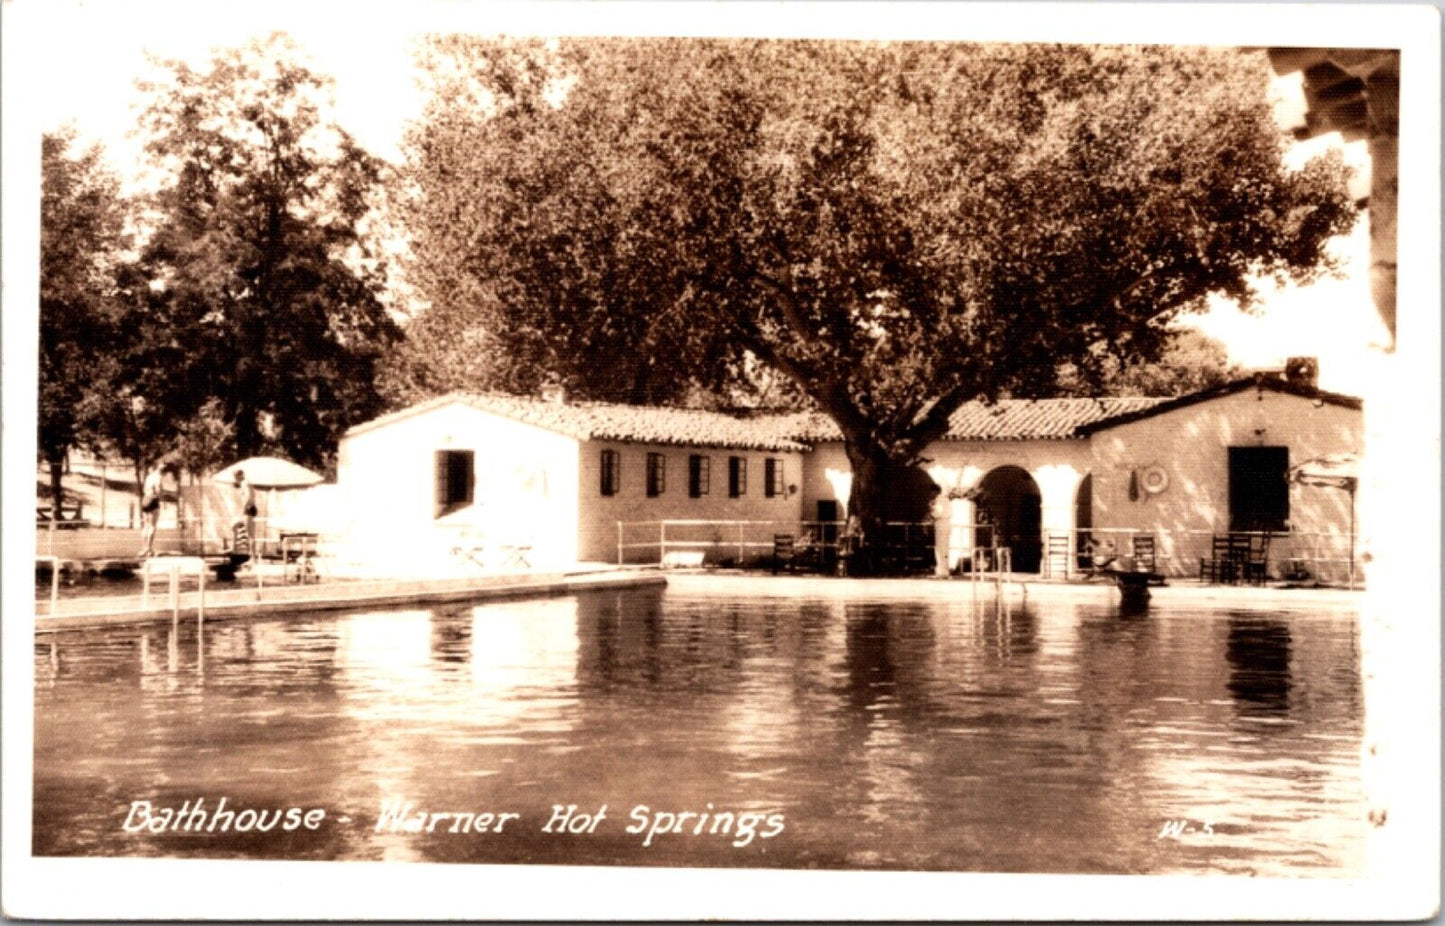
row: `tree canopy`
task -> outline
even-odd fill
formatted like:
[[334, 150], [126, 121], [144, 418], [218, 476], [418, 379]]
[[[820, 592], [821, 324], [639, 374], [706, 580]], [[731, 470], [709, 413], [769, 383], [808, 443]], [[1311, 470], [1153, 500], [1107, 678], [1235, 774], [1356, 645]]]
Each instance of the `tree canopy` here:
[[278, 35], [243, 48], [223, 51], [202, 71], [181, 62], [164, 62], [166, 77], [147, 86], [152, 102], [140, 121], [148, 152], [168, 180], [148, 203], [147, 236], [136, 265], [129, 326], [136, 338], [122, 366], [142, 408], [152, 408], [164, 419], [172, 442], [198, 414], [209, 443], [228, 433], [237, 457], [275, 449], [311, 465], [329, 458], [340, 430], [381, 410], [374, 379], [377, 359], [397, 333], [383, 299], [384, 269], [371, 227], [383, 166], [328, 117], [330, 82], [297, 62], [294, 48]]
[[38, 448], [51, 471], [51, 498], [57, 509], [61, 502], [60, 476], [67, 452], [76, 447], [93, 444], [94, 422], [104, 415], [109, 396], [95, 359], [113, 341], [118, 313], [115, 273], [128, 242], [125, 232], [126, 205], [116, 176], [106, 168], [100, 145], [79, 149], [75, 130], [67, 128], [42, 136], [41, 245], [39, 339]]
[[1070, 368], [1061, 370], [1057, 394], [1085, 397], [1101, 395], [1116, 396], [1177, 396], [1220, 386], [1241, 375], [1242, 368], [1230, 362], [1228, 352], [1223, 343], [1195, 329], [1184, 328], [1168, 332], [1156, 359], [1109, 357], [1103, 363], [1098, 381], [1086, 383]]
[[[523, 43], [446, 36], [428, 49], [434, 96], [409, 139], [414, 280], [431, 306], [414, 327], [417, 342], [448, 374], [524, 388], [550, 377], [581, 394], [634, 401], [666, 401], [693, 385], [726, 383], [750, 359], [779, 372], [840, 426], [855, 476], [853, 508], [870, 525], [882, 514], [890, 472], [914, 463], [961, 403], [976, 397], [1050, 395], [1061, 389], [1061, 368], [1085, 387], [1100, 384], [1117, 364], [1155, 360], [1168, 340], [1166, 322], [1216, 292], [1249, 303], [1251, 278], [1261, 274], [1305, 280], [1331, 266], [1325, 244], [1356, 220], [1340, 159], [1326, 156], [1293, 171], [1282, 164], [1284, 142], [1266, 101], [1267, 66], [1258, 54], [1226, 49], [936, 43], [668, 40]], [[485, 345], [511, 359], [496, 366], [446, 360]]]

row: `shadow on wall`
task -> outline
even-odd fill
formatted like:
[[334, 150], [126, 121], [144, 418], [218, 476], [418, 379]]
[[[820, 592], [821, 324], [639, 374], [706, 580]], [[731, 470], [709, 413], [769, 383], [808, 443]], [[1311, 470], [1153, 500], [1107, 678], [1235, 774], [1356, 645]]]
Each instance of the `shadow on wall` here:
[[[1094, 435], [1097, 468], [1091, 475], [1091, 500], [1079, 508], [1088, 512], [1097, 536], [1115, 538], [1121, 550], [1128, 550], [1131, 535], [1150, 534], [1155, 537], [1159, 570], [1175, 576], [1198, 575], [1200, 561], [1210, 557], [1212, 537], [1248, 527], [1235, 521], [1230, 498], [1230, 448], [1278, 446], [1287, 450], [1287, 466], [1328, 453], [1358, 447], [1360, 433], [1344, 419], [1323, 420], [1307, 414], [1304, 421], [1292, 421], [1278, 411], [1268, 416], [1247, 406], [1228, 415], [1181, 422], [1177, 430], [1144, 430], [1142, 424]], [[1344, 585], [1351, 572], [1351, 498], [1344, 490], [1288, 484], [1285, 529], [1270, 539], [1269, 576]], [[1355, 573], [1358, 580], [1361, 566], [1356, 556]]]

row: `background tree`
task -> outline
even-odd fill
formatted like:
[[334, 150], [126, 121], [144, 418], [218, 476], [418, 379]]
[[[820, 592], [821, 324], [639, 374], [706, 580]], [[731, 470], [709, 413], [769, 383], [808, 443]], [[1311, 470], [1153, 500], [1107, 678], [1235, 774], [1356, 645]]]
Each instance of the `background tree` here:
[[58, 519], [62, 498], [62, 474], [69, 450], [95, 445], [95, 421], [105, 415], [111, 398], [104, 377], [97, 375], [96, 359], [114, 340], [118, 312], [115, 272], [127, 244], [125, 232], [125, 206], [116, 177], [105, 166], [100, 145], [78, 150], [73, 128], [42, 135], [41, 258], [39, 334], [38, 448], [48, 467], [54, 516]]
[[[166, 77], [145, 87], [154, 97], [141, 122], [155, 166], [169, 177], [150, 205], [153, 226], [137, 266], [148, 285], [135, 291], [136, 324], [147, 331], [124, 366], [136, 395], [180, 423], [194, 416], [208, 397], [217, 398], [237, 456], [277, 450], [312, 466], [326, 462], [342, 429], [381, 410], [375, 382], [376, 359], [397, 334], [382, 296], [386, 270], [371, 226], [383, 166], [327, 118], [330, 82], [296, 62], [294, 47], [280, 35], [220, 54], [202, 71], [180, 62], [165, 62]], [[176, 389], [165, 388], [158, 402], [143, 379], [160, 371]]]
[[1182, 329], [1169, 332], [1156, 360], [1135, 359], [1121, 360], [1113, 355], [1103, 359], [1100, 380], [1093, 385], [1081, 382], [1072, 368], [1061, 370], [1058, 386], [1058, 395], [1090, 396], [1099, 395], [1122, 396], [1177, 396], [1222, 385], [1242, 375], [1244, 370], [1229, 361], [1227, 349], [1223, 343], [1195, 329]]
[[638, 40], [529, 46], [452, 37], [431, 46], [434, 98], [410, 139], [416, 281], [432, 307], [426, 321], [450, 332], [480, 329], [516, 362], [607, 397], [657, 401], [685, 384], [724, 379], [750, 356], [785, 375], [840, 427], [854, 476], [850, 507], [872, 535], [902, 479], [960, 404], [976, 397], [1050, 395], [1058, 390], [1061, 364], [1086, 388], [1102, 384], [1109, 360], [1157, 360], [1171, 318], [1215, 292], [1249, 303], [1255, 273], [1307, 278], [1329, 265], [1324, 245], [1356, 219], [1339, 158], [1318, 159], [1296, 172], [1282, 166], [1283, 140], [1266, 101], [1267, 69], [1259, 55], [1216, 49], [896, 43]]

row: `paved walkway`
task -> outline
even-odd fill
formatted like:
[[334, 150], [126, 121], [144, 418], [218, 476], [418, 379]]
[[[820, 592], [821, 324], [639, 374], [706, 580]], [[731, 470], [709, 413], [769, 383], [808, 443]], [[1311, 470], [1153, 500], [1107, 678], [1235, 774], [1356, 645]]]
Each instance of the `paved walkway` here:
[[[507, 597], [565, 594], [588, 589], [662, 585], [667, 581], [655, 570], [610, 570], [480, 576], [449, 579], [337, 581], [308, 584], [255, 585], [247, 581], [220, 586], [208, 585], [203, 602], [206, 620], [240, 616], [334, 610]], [[36, 632], [87, 627], [151, 622], [199, 615], [202, 603], [199, 591], [181, 591], [173, 607], [165, 577], [157, 577], [147, 599], [141, 596], [79, 597], [58, 600], [55, 612], [49, 614], [49, 601], [37, 602]]]

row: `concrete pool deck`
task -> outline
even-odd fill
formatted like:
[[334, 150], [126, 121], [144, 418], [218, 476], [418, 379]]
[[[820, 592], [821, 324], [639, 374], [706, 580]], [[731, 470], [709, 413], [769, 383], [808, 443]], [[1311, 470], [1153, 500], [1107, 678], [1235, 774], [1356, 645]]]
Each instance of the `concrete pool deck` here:
[[[800, 596], [864, 598], [912, 598], [970, 600], [975, 593], [981, 599], [991, 599], [1000, 591], [1009, 600], [1069, 601], [1105, 605], [1118, 605], [1122, 594], [1110, 581], [1050, 580], [1030, 574], [1007, 574], [997, 586], [992, 577], [976, 583], [967, 578], [839, 578], [815, 575], [760, 575], [741, 570], [690, 570], [667, 572], [669, 587], [690, 594], [738, 595], [738, 578], [751, 576], [762, 580], [748, 586], [747, 595], [790, 597]], [[1350, 610], [1359, 608], [1363, 600], [1363, 589], [1281, 587], [1207, 584], [1188, 578], [1169, 579], [1167, 585], [1150, 587], [1150, 605], [1223, 606], [1232, 608]]]
[[[806, 597], [863, 599], [992, 600], [999, 595], [1010, 601], [1064, 601], [1117, 606], [1121, 594], [1111, 582], [1051, 581], [1017, 573], [999, 582], [925, 578], [839, 578], [824, 576], [773, 575], [743, 570], [665, 570], [656, 567], [584, 568], [568, 572], [503, 574], [441, 579], [339, 581], [242, 587], [209, 585], [204, 596], [205, 619], [497, 599], [559, 595], [598, 589], [665, 586], [687, 594], [735, 597], [740, 593], [739, 580], [749, 580], [745, 592], [750, 597]], [[61, 598], [51, 614], [48, 601], [37, 603], [36, 632], [155, 622], [198, 615], [202, 599], [197, 590], [181, 591], [173, 604], [164, 579], [159, 579], [147, 600], [139, 596], [96, 596]], [[1357, 609], [1363, 600], [1361, 590], [1212, 585], [1181, 579], [1150, 589], [1152, 605], [1337, 611]]]
[[[666, 585], [666, 580], [657, 570], [581, 569], [570, 572], [500, 574], [440, 579], [333, 581], [312, 584], [236, 585], [207, 584], [204, 601], [204, 619], [209, 620], [288, 613], [313, 612], [522, 597], [541, 597], [597, 589]], [[197, 590], [181, 591], [174, 606], [164, 578], [158, 578], [147, 601], [140, 596], [98, 596], [61, 598], [51, 614], [48, 601], [37, 602], [36, 633], [75, 629], [168, 621], [174, 618], [193, 619], [200, 614], [201, 596]]]

